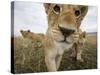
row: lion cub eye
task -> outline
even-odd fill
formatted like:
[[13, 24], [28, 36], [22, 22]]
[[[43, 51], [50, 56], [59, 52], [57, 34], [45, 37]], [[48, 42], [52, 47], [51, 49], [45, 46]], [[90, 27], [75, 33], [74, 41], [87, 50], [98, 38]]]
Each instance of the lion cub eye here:
[[61, 6], [55, 5], [53, 9], [54, 13], [59, 14], [61, 10], [60, 7]]
[[80, 16], [81, 12], [79, 10], [75, 10], [75, 15], [76, 17]]

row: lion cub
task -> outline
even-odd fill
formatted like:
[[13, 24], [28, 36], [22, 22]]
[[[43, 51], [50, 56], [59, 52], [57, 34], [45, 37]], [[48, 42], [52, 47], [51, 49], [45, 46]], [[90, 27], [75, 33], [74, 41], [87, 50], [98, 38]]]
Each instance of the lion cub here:
[[44, 47], [44, 43], [45, 35], [41, 33], [36, 34], [36, 33], [29, 31], [31, 30], [27, 30], [25, 31], [22, 30], [20, 31], [23, 37], [29, 39], [32, 43], [36, 44], [34, 46], [38, 47], [42, 47], [43, 48]]
[[44, 34], [40, 33], [36, 34], [37, 33], [32, 32], [29, 30], [26, 31], [20, 30], [21, 33], [24, 38], [27, 38], [32, 40], [36, 40], [40, 41], [44, 39]]
[[80, 29], [79, 34], [79, 38], [77, 42], [73, 44], [72, 49], [71, 47], [72, 51], [72, 55], [70, 56], [75, 57], [77, 58], [75, 59], [81, 62], [85, 61], [82, 59], [82, 54], [83, 48], [85, 44], [86, 40], [86, 32], [84, 31], [83, 33]]

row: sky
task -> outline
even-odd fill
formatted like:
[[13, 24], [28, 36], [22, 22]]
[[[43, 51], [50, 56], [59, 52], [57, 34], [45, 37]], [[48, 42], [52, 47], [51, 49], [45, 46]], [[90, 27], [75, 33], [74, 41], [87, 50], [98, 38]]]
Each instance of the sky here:
[[[30, 2], [26, 1], [28, 2], [20, 1], [16, 1], [14, 5], [14, 34], [15, 36], [19, 36], [21, 35], [20, 30], [31, 30], [32, 32], [39, 33], [43, 33], [45, 34], [47, 30], [48, 26], [47, 19], [45, 11], [43, 4], [43, 3]], [[81, 27], [79, 27], [83, 30], [81, 31], [92, 32], [97, 32], [97, 7], [93, 6], [89, 6], [89, 9], [87, 14], [82, 22]]]

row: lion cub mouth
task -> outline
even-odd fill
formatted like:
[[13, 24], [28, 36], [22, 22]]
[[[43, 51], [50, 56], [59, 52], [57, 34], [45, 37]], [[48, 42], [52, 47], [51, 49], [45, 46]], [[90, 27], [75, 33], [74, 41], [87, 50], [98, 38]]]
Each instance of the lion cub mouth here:
[[63, 27], [58, 26], [61, 32], [64, 37], [64, 39], [59, 42], [63, 42], [70, 43], [66, 38], [73, 34], [73, 33], [76, 31], [72, 29], [68, 29]]

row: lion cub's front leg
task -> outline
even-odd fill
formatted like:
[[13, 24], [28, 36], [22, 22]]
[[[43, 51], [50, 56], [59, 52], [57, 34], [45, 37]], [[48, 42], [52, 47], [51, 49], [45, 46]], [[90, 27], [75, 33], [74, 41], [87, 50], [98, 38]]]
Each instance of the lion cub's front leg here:
[[50, 57], [48, 58], [49, 57], [45, 57], [45, 61], [47, 68], [49, 72], [53, 72], [56, 71], [56, 65], [55, 60]]
[[47, 68], [49, 72], [57, 71], [56, 66], [56, 61], [55, 60], [56, 56], [55, 52], [51, 50], [47, 50], [45, 54], [45, 61]]
[[57, 53], [53, 51], [51, 53], [51, 51], [48, 53], [46, 53], [45, 60], [46, 65], [49, 72], [53, 71], [57, 71], [60, 65], [61, 59], [62, 59], [62, 55], [55, 54]]
[[59, 68], [62, 57], [62, 55], [58, 55], [56, 58], [56, 68], [58, 71]]
[[84, 61], [82, 57], [82, 49], [78, 48], [77, 51], [77, 55], [76, 59], [81, 62], [83, 62]]
[[76, 43], [75, 47], [76, 55], [76, 59], [81, 62], [83, 62], [84, 61], [82, 57], [82, 50], [83, 52], [82, 47], [80, 44]]

